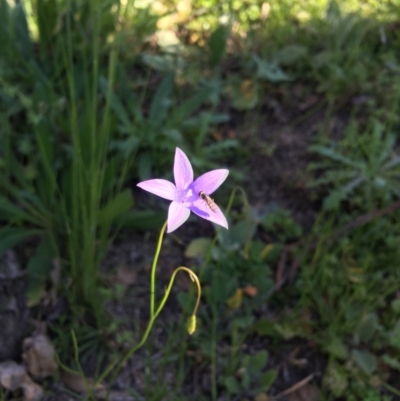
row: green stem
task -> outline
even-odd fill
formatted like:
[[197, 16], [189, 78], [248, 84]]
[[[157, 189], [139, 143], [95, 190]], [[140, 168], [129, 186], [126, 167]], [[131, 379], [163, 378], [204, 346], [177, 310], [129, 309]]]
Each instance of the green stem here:
[[400, 396], [400, 390], [399, 390], [396, 388], [388, 384], [389, 383], [382, 382], [381, 385], [387, 389], [389, 391], [398, 396]]
[[212, 312], [213, 316], [212, 318], [211, 339], [211, 395], [212, 401], [217, 401], [217, 354], [216, 350], [217, 334], [217, 314], [215, 303], [212, 308]]
[[150, 294], [150, 318], [153, 318], [154, 314], [155, 302], [155, 278], [156, 268], [161, 248], [163, 238], [167, 225], [167, 220], [162, 227], [160, 233], [152, 265], [151, 272]]
[[[117, 368], [114, 368], [118, 361], [111, 363], [107, 368], [100, 376], [96, 381], [95, 386], [99, 384], [113, 369], [114, 371], [111, 380], [112, 383], [119, 372], [121, 368], [137, 350], [141, 348], [145, 343], [150, 333], [154, 323], [164, 306], [169, 296], [176, 276], [179, 271], [183, 271], [187, 272], [192, 280], [197, 286], [198, 293], [197, 300], [192, 316], [196, 316], [197, 310], [199, 306], [201, 295], [201, 289], [200, 282], [196, 274], [192, 272], [189, 268], [183, 266], [177, 267], [172, 275], [163, 297], [155, 313], [151, 316], [146, 329], [139, 343], [131, 349], [119, 363]], [[165, 230], [165, 227], [162, 228], [161, 233]]]

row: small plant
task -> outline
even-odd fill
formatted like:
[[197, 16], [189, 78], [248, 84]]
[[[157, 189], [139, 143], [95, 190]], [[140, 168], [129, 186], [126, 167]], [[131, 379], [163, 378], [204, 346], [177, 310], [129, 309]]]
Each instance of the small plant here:
[[[330, 237], [331, 229], [329, 224], [325, 222], [317, 224], [315, 230], [319, 238], [315, 253], [309, 256], [305, 255], [296, 286], [295, 305], [291, 313], [286, 316], [282, 315], [278, 324], [273, 327], [283, 335], [304, 337], [318, 342], [321, 348], [329, 357], [328, 367], [323, 380], [324, 386], [338, 397], [362, 397], [372, 389], [367, 383], [378, 383], [397, 395], [396, 389], [392, 390], [387, 378], [387, 370], [391, 368], [397, 371], [400, 366], [400, 348], [398, 324], [399, 314], [397, 310], [396, 293], [400, 277], [398, 267], [399, 250], [393, 243], [393, 238], [397, 238], [399, 231], [396, 221], [398, 212], [394, 219], [386, 218], [369, 224], [340, 239], [335, 246], [326, 245], [325, 239]], [[310, 317], [317, 316], [317, 320]]]
[[231, 370], [235, 369], [234, 374], [223, 377], [222, 382], [228, 393], [234, 395], [242, 394], [251, 395], [255, 395], [262, 394], [268, 391], [276, 378], [276, 370], [270, 370], [264, 371], [266, 365], [268, 360], [268, 352], [264, 350], [252, 355], [243, 355], [239, 361], [237, 366], [232, 366], [231, 360], [228, 362], [230, 371]]
[[302, 227], [297, 223], [293, 219], [289, 211], [282, 209], [278, 208], [273, 210], [266, 214], [261, 220], [261, 224], [264, 229], [268, 232], [275, 237], [277, 237], [280, 243], [284, 243], [288, 241], [292, 241], [297, 239], [301, 236], [302, 232]]
[[[73, 1], [68, 4], [62, 18], [57, 2], [41, 2], [30, 20], [19, 3], [14, 7], [1, 0], [9, 28], [1, 33], [8, 34], [8, 65], [18, 64], [30, 79], [22, 86], [15, 71], [10, 70], [0, 82], [2, 94], [0, 106], [4, 132], [1, 138], [0, 156], [3, 161], [0, 172], [1, 176], [0, 219], [3, 225], [0, 230], [0, 239], [8, 238], [2, 245], [1, 253], [27, 238], [40, 235], [40, 242], [28, 264], [29, 292], [29, 306], [37, 305], [45, 294], [50, 272], [56, 263], [68, 278], [64, 289], [78, 318], [84, 310], [93, 316], [98, 327], [105, 321], [97, 284], [97, 271], [110, 240], [119, 229], [117, 219], [128, 212], [134, 203], [130, 191], [122, 188], [132, 157], [121, 160], [109, 151], [112, 135], [110, 106], [121, 37], [117, 34], [107, 48], [107, 63], [101, 63], [105, 33], [113, 29], [121, 9], [111, 11], [108, 4], [104, 10], [109, 18], [105, 28], [101, 13], [102, 7], [91, 2], [79, 6]], [[38, 26], [40, 37], [40, 51], [33, 53], [34, 40], [27, 23]], [[50, 28], [57, 19], [60, 14], [60, 34], [54, 39]], [[104, 83], [105, 95], [98, 92], [99, 81]], [[80, 35], [76, 36], [78, 19], [85, 41]], [[47, 24], [47, 13], [53, 20]], [[21, 44], [11, 48], [12, 41]], [[66, 78], [60, 82], [58, 73]], [[77, 41], [83, 45], [75, 47]]]
[[[241, 190], [244, 196], [244, 212], [239, 214], [238, 221], [230, 223], [230, 231], [219, 230], [213, 240], [203, 237], [192, 240], [186, 248], [185, 255], [195, 260], [198, 266], [194, 267], [202, 281], [204, 304], [199, 310], [198, 316], [202, 329], [190, 340], [189, 347], [194, 347], [201, 356], [212, 361], [212, 393], [214, 398], [218, 395], [217, 386], [223, 387], [223, 394], [239, 396], [253, 396], [267, 391], [276, 378], [276, 372], [272, 370], [265, 370], [268, 357], [268, 352], [250, 349], [251, 355], [243, 350], [252, 331], [254, 320], [253, 312], [262, 308], [273, 293], [274, 284], [270, 267], [265, 261], [265, 257], [271, 245], [254, 238], [258, 221], [254, 221], [244, 193], [240, 188], [236, 188], [232, 193], [227, 209], [230, 210], [237, 189]], [[191, 306], [191, 293], [179, 293], [178, 300], [183, 310], [187, 311]], [[229, 352], [217, 355], [216, 346], [229, 340]]]
[[[204, 85], [188, 96], [184, 101], [179, 101], [178, 95], [174, 95], [174, 84], [176, 80], [176, 74], [171, 72], [163, 76], [153, 94], [149, 97], [147, 114], [143, 110], [143, 103], [135, 93], [123, 94], [113, 94], [111, 105], [117, 119], [117, 135], [111, 143], [112, 148], [124, 157], [137, 153], [132, 175], [139, 179], [144, 180], [155, 174], [165, 170], [165, 166], [169, 161], [167, 155], [177, 147], [188, 148], [193, 165], [199, 168], [213, 168], [217, 162], [237, 149], [239, 144], [237, 140], [231, 139], [220, 142], [215, 142], [208, 140], [208, 135], [212, 127], [225, 122], [229, 120], [229, 116], [204, 110], [212, 89]], [[122, 72], [119, 80], [123, 81], [128, 78]]]
[[311, 170], [321, 172], [319, 177], [312, 183], [311, 187], [323, 186], [331, 188], [324, 200], [323, 206], [325, 210], [337, 209], [344, 200], [363, 209], [370, 209], [380, 204], [384, 204], [400, 196], [400, 155], [396, 152], [395, 143], [395, 138], [392, 134], [384, 133], [384, 128], [378, 121], [373, 121], [368, 130], [360, 133], [357, 123], [352, 124], [346, 129], [344, 138], [335, 146], [329, 146], [315, 145], [310, 147], [310, 151], [318, 154], [324, 160], [310, 164]]

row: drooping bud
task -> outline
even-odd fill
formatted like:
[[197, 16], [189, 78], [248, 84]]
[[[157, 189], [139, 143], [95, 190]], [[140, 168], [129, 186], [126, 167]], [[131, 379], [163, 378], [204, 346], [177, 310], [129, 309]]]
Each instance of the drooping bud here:
[[187, 330], [189, 335], [191, 335], [195, 332], [196, 328], [196, 315], [191, 315], [187, 323]]

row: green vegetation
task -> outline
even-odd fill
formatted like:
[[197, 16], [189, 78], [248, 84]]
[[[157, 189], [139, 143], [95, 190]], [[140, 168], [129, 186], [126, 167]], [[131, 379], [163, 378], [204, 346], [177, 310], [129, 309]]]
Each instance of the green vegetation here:
[[[187, 336], [186, 325], [197, 299], [191, 283], [181, 282], [155, 324], [156, 329], [135, 358], [137, 379], [129, 379], [125, 390], [138, 400], [267, 400], [278, 394], [312, 400], [390, 400], [400, 396], [400, 225], [400, 110], [400, 6], [397, 1], [273, 0], [266, 2], [251, 0], [136, 1], [104, 0], [0, 0], [0, 258], [14, 248], [26, 271], [27, 301], [35, 319], [46, 321], [61, 364], [97, 379], [110, 364], [122, 359], [142, 338], [148, 319], [149, 273], [135, 260], [132, 264], [138, 277], [127, 284], [111, 280], [106, 257], [117, 242], [136, 237], [134, 246], [155, 248], [155, 236], [168, 215], [166, 205], [133, 190], [137, 181], [158, 177], [171, 180], [175, 147], [183, 148], [198, 175], [211, 169], [229, 166], [230, 174], [224, 189], [214, 196], [230, 222], [229, 232], [218, 228], [210, 237], [210, 224], [194, 220], [165, 238], [159, 265], [158, 300], [170, 279], [160, 272], [182, 265], [182, 257], [168, 251], [177, 248], [200, 279], [203, 291], [194, 335]], [[60, 298], [66, 305], [54, 320], [46, 317]], [[115, 303], [132, 312], [122, 318], [112, 311]], [[0, 386], [0, 400], [12, 399], [10, 394]]]

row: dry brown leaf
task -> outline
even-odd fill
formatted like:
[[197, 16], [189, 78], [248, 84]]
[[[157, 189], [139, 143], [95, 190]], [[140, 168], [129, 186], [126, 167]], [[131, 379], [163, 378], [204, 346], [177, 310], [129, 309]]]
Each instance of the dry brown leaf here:
[[26, 373], [22, 386], [24, 394], [24, 401], [37, 401], [41, 400], [44, 394], [42, 387], [39, 384], [35, 383]]
[[23, 382], [26, 375], [26, 371], [24, 367], [20, 365], [13, 361], [7, 361], [0, 363], [0, 385], [7, 390], [14, 391], [21, 387]]
[[5, 256], [5, 262], [0, 272], [0, 278], [10, 279], [14, 279], [22, 276], [23, 272], [21, 268], [16, 253], [12, 250], [8, 250]]
[[267, 394], [263, 393], [260, 393], [255, 396], [254, 401], [269, 401], [270, 399]]
[[14, 391], [18, 389], [22, 388], [24, 393], [24, 401], [39, 401], [42, 397], [44, 393], [42, 387], [33, 381], [28, 375], [24, 366], [20, 365], [13, 361], [6, 361], [0, 364], [0, 385], [7, 390]]
[[55, 348], [46, 334], [38, 333], [40, 334], [35, 334], [31, 337], [25, 338], [23, 342], [23, 359], [28, 372], [34, 378], [42, 379], [56, 374], [58, 370], [58, 365], [55, 356]]
[[103, 384], [99, 384], [94, 388], [95, 381], [91, 378], [85, 378], [80, 375], [81, 374], [69, 372], [62, 369], [61, 374], [61, 382], [69, 388], [77, 393], [84, 394], [90, 389], [91, 389], [97, 393], [102, 393], [105, 389]]
[[301, 387], [296, 391], [292, 393], [287, 395], [288, 400], [291, 401], [319, 401], [320, 399], [320, 395], [318, 390], [314, 385], [310, 383], [307, 383]]
[[200, 352], [189, 350], [187, 352], [186, 350], [186, 355], [194, 358], [197, 363], [199, 363], [203, 361], [204, 360], [204, 356]]
[[219, 142], [223, 141], [224, 138], [222, 132], [218, 130], [213, 130], [215, 131], [212, 131], [210, 135], [211, 135], [212, 138]]
[[251, 297], [253, 297], [257, 295], [258, 291], [256, 287], [254, 286], [249, 285], [243, 288], [243, 293]]
[[314, 94], [311, 94], [304, 98], [302, 102], [300, 102], [298, 106], [299, 110], [304, 111], [315, 105], [319, 100], [319, 96]]

